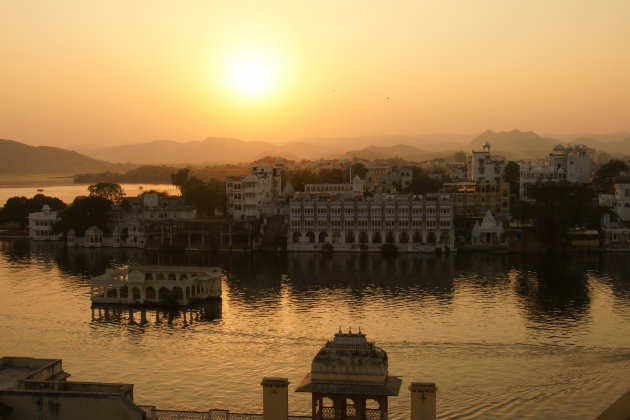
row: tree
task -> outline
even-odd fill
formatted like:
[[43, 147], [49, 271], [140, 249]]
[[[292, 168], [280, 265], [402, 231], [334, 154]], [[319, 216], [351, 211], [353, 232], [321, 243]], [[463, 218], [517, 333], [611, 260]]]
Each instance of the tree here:
[[183, 190], [189, 181], [190, 169], [186, 168], [182, 168], [175, 173], [171, 174], [171, 183], [179, 189], [182, 194]]
[[[362, 179], [365, 179], [366, 176], [368, 171], [364, 164], [360, 162], [355, 163], [351, 165], [351, 170], [352, 178], [354, 178], [354, 176], [358, 176]], [[352, 180], [349, 181], [352, 182]]]
[[605, 210], [596, 203], [596, 193], [589, 184], [579, 184], [563, 181], [559, 182], [538, 182], [527, 186], [527, 196], [534, 200], [528, 210], [534, 222], [536, 231], [540, 240], [544, 244], [548, 251], [553, 251], [566, 236], [567, 232], [571, 229], [581, 228], [586, 229], [599, 229], [601, 215]]
[[510, 186], [510, 193], [512, 197], [514, 203], [516, 198], [518, 198], [519, 193], [520, 175], [520, 168], [519, 164], [513, 161], [509, 161], [505, 166], [504, 175], [504, 179]]
[[90, 197], [100, 197], [110, 201], [115, 204], [120, 203], [125, 194], [122, 188], [119, 184], [113, 183], [103, 182], [88, 186], [88, 189]]
[[0, 223], [6, 223], [13, 222], [18, 224], [21, 228], [25, 228], [28, 224], [28, 214], [41, 211], [44, 205], [48, 205], [52, 211], [56, 211], [64, 209], [67, 206], [60, 199], [53, 197], [46, 196], [42, 194], [38, 194], [30, 199], [23, 196], [9, 198], [2, 209], [0, 211]]
[[616, 179], [622, 171], [628, 171], [630, 168], [625, 162], [617, 160], [612, 160], [601, 166], [593, 178], [593, 185], [599, 190], [610, 194], [614, 194], [614, 184]]
[[220, 181], [212, 180], [206, 183], [193, 177], [183, 189], [182, 194], [186, 203], [195, 206], [201, 215], [212, 216], [215, 208], [224, 212], [226, 204], [226, 196], [225, 183]]
[[442, 182], [431, 177], [424, 173], [421, 169], [417, 167], [413, 167], [412, 172], [412, 180], [408, 186], [407, 185], [406, 191], [415, 194], [423, 194], [439, 192], [439, 191], [443, 184]]
[[77, 197], [71, 205], [60, 213], [60, 221], [52, 227], [55, 232], [65, 233], [72, 228], [79, 235], [83, 235], [86, 229], [90, 227], [95, 226], [99, 228], [105, 232], [109, 232], [108, 223], [108, 213], [112, 205], [112, 201], [103, 197], [97, 196], [92, 196], [88, 197]]

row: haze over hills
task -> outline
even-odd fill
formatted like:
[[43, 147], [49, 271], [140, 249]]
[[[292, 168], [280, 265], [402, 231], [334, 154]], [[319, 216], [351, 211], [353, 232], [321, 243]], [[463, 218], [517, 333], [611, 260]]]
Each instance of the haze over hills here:
[[69, 174], [85, 172], [110, 171], [122, 171], [130, 169], [130, 165], [121, 165], [94, 159], [73, 151], [55, 147], [43, 146], [30, 146], [16, 141], [0, 139], [0, 156], [2, 160], [0, 166], [0, 175], [53, 174]]
[[227, 138], [208, 138], [202, 141], [178, 142], [164, 140], [103, 148], [78, 148], [74, 149], [96, 159], [117, 162], [131, 162], [135, 164], [213, 164], [250, 162], [266, 156], [278, 156], [293, 160], [310, 159], [308, 160], [343, 158], [384, 159], [399, 157], [410, 161], [419, 161], [448, 156], [457, 151], [479, 150], [486, 141], [491, 144], [493, 152], [503, 154], [511, 160], [528, 159], [546, 156], [557, 143], [581, 144], [616, 155], [630, 155], [630, 133], [619, 133], [599, 135], [584, 134], [576, 138], [561, 137], [557, 138], [542, 136], [530, 131], [515, 130], [504, 132], [496, 132], [488, 130], [476, 136], [451, 134], [444, 134], [420, 136], [374, 136], [342, 138], [337, 137], [304, 139], [278, 144], [261, 141], [249, 141]]

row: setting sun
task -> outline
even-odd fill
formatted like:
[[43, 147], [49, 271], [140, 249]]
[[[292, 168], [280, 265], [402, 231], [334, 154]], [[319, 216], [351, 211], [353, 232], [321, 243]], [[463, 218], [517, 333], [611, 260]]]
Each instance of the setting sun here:
[[228, 67], [228, 82], [231, 89], [241, 96], [249, 98], [257, 98], [268, 94], [276, 87], [278, 76], [278, 70], [271, 57], [259, 52], [247, 52], [238, 55], [231, 60]]

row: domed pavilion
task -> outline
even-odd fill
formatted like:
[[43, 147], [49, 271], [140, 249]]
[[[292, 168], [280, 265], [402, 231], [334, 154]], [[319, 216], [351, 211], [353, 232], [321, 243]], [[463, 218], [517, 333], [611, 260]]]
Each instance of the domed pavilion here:
[[352, 332], [344, 333], [340, 329], [333, 340], [327, 342], [319, 351], [312, 361], [311, 370], [297, 388], [296, 392], [312, 392], [312, 416], [313, 420], [332, 419], [360, 420], [369, 419], [386, 420], [388, 411], [388, 396], [398, 396], [402, 381], [402, 378], [388, 375], [388, 360], [387, 353], [372, 342], [367, 341], [365, 334]]

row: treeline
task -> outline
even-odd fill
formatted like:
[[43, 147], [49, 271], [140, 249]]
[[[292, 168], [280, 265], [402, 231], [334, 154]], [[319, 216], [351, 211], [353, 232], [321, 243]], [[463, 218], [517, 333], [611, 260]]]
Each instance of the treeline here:
[[[147, 165], [136, 168], [125, 173], [115, 173], [111, 172], [80, 174], [74, 177], [74, 183], [86, 184], [99, 183], [135, 183], [158, 184], [170, 184], [172, 174], [178, 171], [179, 168], [163, 165]], [[195, 177], [206, 182], [212, 180], [224, 181], [227, 176], [242, 176], [250, 172], [249, 166], [225, 164], [227, 165], [210, 166], [195, 168], [189, 168], [190, 174]]]

